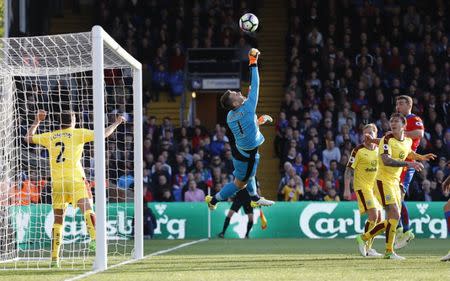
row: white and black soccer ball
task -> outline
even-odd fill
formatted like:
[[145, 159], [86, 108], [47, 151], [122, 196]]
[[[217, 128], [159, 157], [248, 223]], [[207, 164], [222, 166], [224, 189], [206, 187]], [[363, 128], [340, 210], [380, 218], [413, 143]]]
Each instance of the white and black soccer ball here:
[[254, 14], [250, 13], [246, 13], [240, 18], [239, 23], [240, 28], [245, 32], [255, 32], [258, 27], [259, 23], [259, 21], [257, 17]]

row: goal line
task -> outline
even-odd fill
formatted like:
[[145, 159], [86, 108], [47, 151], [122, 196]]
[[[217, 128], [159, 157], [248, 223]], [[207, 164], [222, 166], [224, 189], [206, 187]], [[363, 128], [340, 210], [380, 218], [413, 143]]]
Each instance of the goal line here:
[[[204, 242], [210, 240], [206, 238], [205, 238], [197, 240], [181, 244], [177, 246], [163, 250], [157, 251], [145, 256], [141, 259], [137, 259], [129, 260], [113, 265], [109, 266], [106, 270], [107, 270], [122, 266], [128, 264], [132, 263], [145, 259], [160, 255], [174, 251], [186, 247], [199, 243]], [[77, 276], [64, 280], [67, 281], [72, 281], [79, 280], [98, 273], [105, 271], [105, 270], [93, 270]]]

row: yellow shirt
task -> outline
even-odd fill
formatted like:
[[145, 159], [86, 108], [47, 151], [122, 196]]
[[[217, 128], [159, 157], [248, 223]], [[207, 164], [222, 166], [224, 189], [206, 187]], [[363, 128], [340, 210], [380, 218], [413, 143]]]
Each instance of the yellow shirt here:
[[353, 184], [354, 190], [369, 189], [373, 188], [378, 167], [378, 146], [373, 151], [367, 148], [361, 144], [354, 148], [351, 154], [351, 156], [346, 166], [354, 169], [354, 175]]
[[291, 187], [292, 186], [286, 185], [285, 185], [282, 191], [282, 193], [284, 196], [284, 201], [292, 201], [290, 202], [298, 201], [299, 196], [302, 194], [300, 189]]
[[51, 176], [53, 181], [64, 180], [72, 181], [75, 180], [84, 180], [85, 175], [81, 162], [84, 144], [94, 140], [94, 131], [85, 129], [67, 128], [66, 129], [58, 130], [41, 134], [34, 135], [32, 139], [33, 143], [41, 145], [48, 149], [50, 156], [50, 160]]
[[404, 167], [392, 167], [384, 165], [380, 155], [386, 154], [390, 155], [391, 158], [398, 161], [404, 161], [408, 155], [411, 151], [412, 139], [407, 137], [404, 137], [403, 141], [397, 140], [391, 132], [383, 137], [380, 141], [379, 146], [379, 164], [380, 162], [379, 168], [376, 179], [382, 181], [394, 183], [399, 183], [401, 174]]

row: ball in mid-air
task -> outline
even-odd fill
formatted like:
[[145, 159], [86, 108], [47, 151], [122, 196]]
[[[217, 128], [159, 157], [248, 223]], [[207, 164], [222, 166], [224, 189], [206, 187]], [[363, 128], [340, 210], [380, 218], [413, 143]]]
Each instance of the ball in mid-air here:
[[258, 28], [259, 22], [258, 18], [253, 14], [251, 13], [246, 13], [240, 18], [239, 23], [240, 28], [245, 32], [254, 32]]

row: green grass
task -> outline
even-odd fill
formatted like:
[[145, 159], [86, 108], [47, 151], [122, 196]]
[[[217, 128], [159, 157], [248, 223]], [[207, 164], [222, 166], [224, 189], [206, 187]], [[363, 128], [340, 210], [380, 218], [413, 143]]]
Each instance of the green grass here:
[[[354, 281], [368, 280], [450, 280], [450, 263], [445, 263], [438, 261], [450, 248], [450, 243], [445, 240], [415, 239], [411, 245], [398, 253], [408, 258], [404, 261], [392, 261], [380, 259], [366, 259], [358, 256], [355, 241], [338, 239], [330, 240], [283, 239], [256, 239], [254, 240], [211, 240], [193, 245], [162, 255], [149, 258], [130, 264], [111, 269], [88, 277], [84, 280], [106, 281], [119, 280], [135, 281], [142, 280], [280, 280], [348, 280]], [[0, 271], [0, 280], [26, 280], [40, 278], [47, 280], [63, 280], [83, 273], [87, 270], [51, 270], [29, 271]], [[186, 242], [171, 240], [155, 240], [145, 242], [145, 254], [149, 254], [160, 250], [167, 249]], [[382, 239], [375, 241], [375, 247], [381, 252], [384, 246]]]

